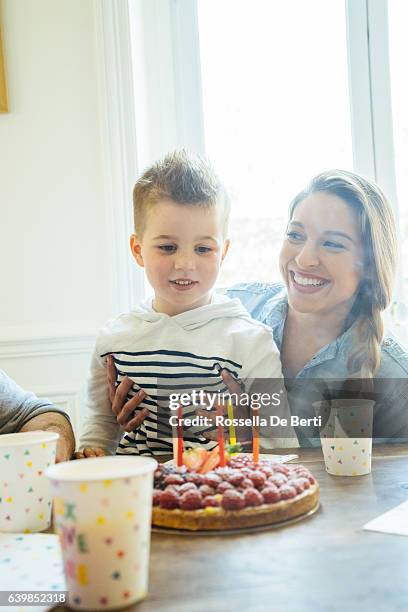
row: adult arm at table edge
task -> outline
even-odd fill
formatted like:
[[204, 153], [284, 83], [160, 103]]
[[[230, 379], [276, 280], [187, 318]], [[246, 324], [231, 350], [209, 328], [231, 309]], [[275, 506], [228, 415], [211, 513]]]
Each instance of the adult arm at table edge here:
[[56, 406], [46, 398], [39, 398], [32, 392], [22, 388], [9, 376], [4, 371], [0, 369], [0, 434], [41, 430], [53, 430], [60, 434], [61, 439], [57, 448], [57, 456], [59, 460], [69, 459], [75, 442], [74, 436], [68, 415], [60, 408]]
[[69, 418], [65, 415], [56, 411], [48, 411], [34, 417], [27, 421], [20, 429], [21, 432], [38, 431], [52, 431], [58, 433], [60, 437], [57, 443], [56, 462], [68, 461], [72, 458], [75, 448], [75, 436]]

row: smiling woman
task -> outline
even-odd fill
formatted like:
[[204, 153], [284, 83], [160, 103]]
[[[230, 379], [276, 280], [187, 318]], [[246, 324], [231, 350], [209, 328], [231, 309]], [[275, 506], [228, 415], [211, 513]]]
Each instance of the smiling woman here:
[[[280, 266], [287, 289], [292, 321], [296, 315], [299, 321], [302, 313], [319, 316], [319, 328], [326, 326], [328, 333], [326, 340], [333, 340], [346, 329], [353, 325], [353, 349], [348, 357], [348, 367], [350, 374], [370, 378], [375, 374], [381, 364], [380, 347], [384, 332], [381, 314], [390, 304], [397, 261], [397, 247], [395, 223], [392, 210], [385, 196], [377, 186], [350, 172], [329, 171], [314, 178], [306, 190], [300, 193], [293, 201], [290, 208], [289, 230], [280, 255]], [[316, 283], [310, 290], [308, 282]], [[303, 231], [295, 231], [299, 224]], [[303, 323], [310, 321], [310, 316]]]
[[[336, 378], [340, 389], [346, 381], [368, 379], [366, 387], [377, 393], [374, 420], [374, 437], [383, 438], [399, 437], [408, 440], [408, 412], [406, 408], [407, 396], [408, 354], [384, 329], [382, 315], [391, 302], [397, 256], [396, 231], [392, 210], [386, 198], [378, 186], [351, 172], [334, 170], [320, 174], [292, 201], [286, 235], [280, 252], [280, 270], [284, 284], [243, 284], [230, 289], [229, 295], [240, 299], [254, 317], [272, 328], [275, 341], [281, 353], [282, 368], [288, 386], [297, 384], [297, 396], [290, 395], [291, 412], [305, 419], [313, 416], [312, 402], [322, 397], [309, 398], [307, 383], [319, 379], [326, 390]], [[301, 444], [310, 445], [319, 437], [319, 431], [297, 431]]]

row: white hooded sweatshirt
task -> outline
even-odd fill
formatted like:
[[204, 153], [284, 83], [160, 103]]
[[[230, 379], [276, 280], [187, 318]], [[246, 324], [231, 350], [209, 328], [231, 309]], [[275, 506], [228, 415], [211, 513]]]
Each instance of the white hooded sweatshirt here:
[[[108, 453], [123, 453], [160, 455], [172, 453], [172, 431], [168, 424], [168, 415], [177, 414], [169, 410], [169, 393], [182, 393], [201, 388], [213, 393], [227, 391], [219, 370], [225, 369], [244, 382], [251, 378], [280, 379], [277, 384], [284, 389], [279, 355], [270, 328], [252, 319], [239, 300], [215, 294], [210, 304], [172, 316], [154, 312], [151, 298], [128, 313], [108, 322], [98, 335], [92, 360], [88, 391], [88, 413], [78, 448], [101, 447]], [[134, 396], [140, 388], [148, 394], [136, 410], [149, 409], [149, 415], [137, 430], [123, 435], [111, 409], [106, 374], [106, 357], [112, 355], [118, 372], [117, 384], [127, 375], [135, 382], [128, 397]], [[199, 435], [209, 427], [198, 427], [183, 430], [185, 448], [200, 445], [210, 448], [215, 445]]]

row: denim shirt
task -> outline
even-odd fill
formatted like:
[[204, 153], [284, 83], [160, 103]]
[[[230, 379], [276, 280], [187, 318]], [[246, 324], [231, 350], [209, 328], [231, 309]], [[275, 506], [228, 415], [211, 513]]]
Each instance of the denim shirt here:
[[[374, 412], [373, 436], [377, 442], [395, 442], [408, 441], [408, 354], [390, 333], [386, 333], [381, 346], [381, 364], [376, 374], [381, 390], [381, 398], [377, 397]], [[353, 331], [352, 326], [335, 340], [320, 349], [308, 363], [290, 381], [290, 373], [284, 371], [292, 413], [302, 418], [314, 417], [312, 402], [317, 400], [316, 396], [311, 397], [310, 393], [304, 393], [305, 389], [311, 390], [314, 381], [345, 380], [349, 378], [347, 362], [352, 349], [352, 337]], [[230, 298], [239, 298], [252, 317], [262, 322], [270, 327], [279, 351], [282, 346], [283, 333], [288, 307], [286, 291], [282, 284], [243, 283], [233, 287], [226, 292]], [[314, 446], [319, 444], [317, 428], [302, 428], [297, 430], [299, 441], [302, 446]], [[303, 389], [300, 393], [291, 392], [291, 388]]]

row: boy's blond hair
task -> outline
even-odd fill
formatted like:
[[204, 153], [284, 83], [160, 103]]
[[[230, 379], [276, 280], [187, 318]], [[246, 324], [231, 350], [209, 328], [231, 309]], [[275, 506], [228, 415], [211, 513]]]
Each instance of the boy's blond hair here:
[[192, 154], [185, 150], [179, 150], [169, 154], [146, 170], [136, 183], [133, 192], [133, 203], [135, 232], [140, 240], [145, 229], [147, 214], [151, 208], [161, 200], [169, 199], [178, 204], [193, 205], [210, 208], [215, 207], [219, 210], [224, 238], [227, 231], [230, 206], [226, 190], [209, 162], [200, 156]]

